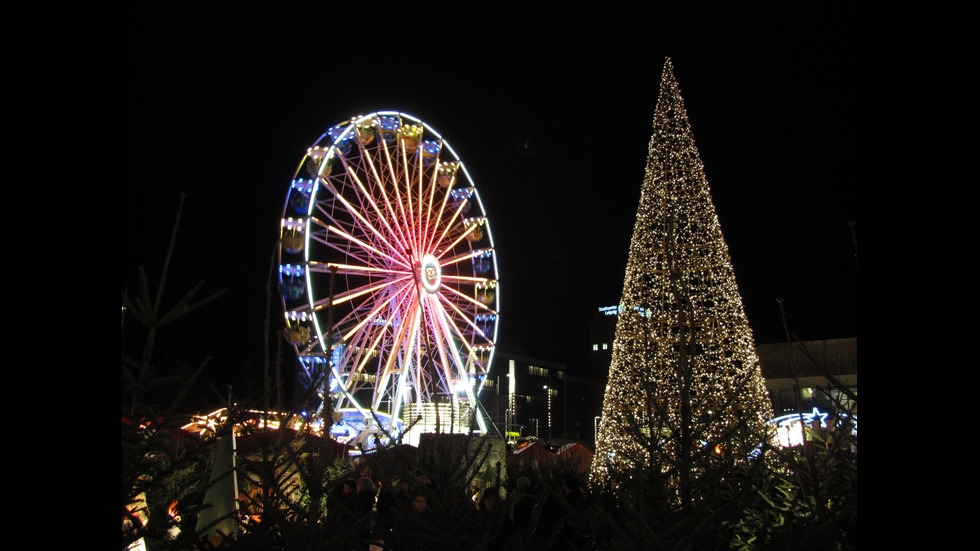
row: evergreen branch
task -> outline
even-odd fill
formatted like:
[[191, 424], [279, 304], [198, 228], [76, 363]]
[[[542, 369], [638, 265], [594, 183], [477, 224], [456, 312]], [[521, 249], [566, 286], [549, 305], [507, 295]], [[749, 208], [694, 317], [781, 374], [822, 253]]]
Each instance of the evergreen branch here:
[[171, 237], [161, 273], [156, 299], [153, 304], [153, 313], [159, 312], [159, 310], [169, 270], [169, 266], [172, 258], [175, 247], [179, 224], [181, 219], [181, 215], [183, 207], [187, 194], [183, 192], [180, 195], [180, 200], [178, 210], [172, 230]]
[[226, 287], [218, 291], [210, 296], [192, 304], [193, 297], [204, 284], [204, 281], [199, 281], [187, 294], [156, 323], [158, 328], [184, 316], [224, 295], [230, 289]]
[[168, 417], [175, 415], [178, 407], [212, 359], [212, 357], [208, 354], [178, 392], [172, 401], [165, 414]]

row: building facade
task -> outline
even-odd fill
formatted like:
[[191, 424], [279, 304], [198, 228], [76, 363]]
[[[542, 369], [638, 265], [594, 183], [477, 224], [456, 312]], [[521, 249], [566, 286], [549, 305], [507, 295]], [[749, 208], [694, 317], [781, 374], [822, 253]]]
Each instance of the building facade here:
[[494, 428], [491, 432], [507, 436], [508, 440], [531, 436], [535, 436], [542, 440], [563, 439], [565, 434], [565, 422], [567, 399], [567, 381], [565, 364], [498, 351], [480, 396], [481, 403]]
[[[757, 344], [756, 351], [775, 417], [793, 413], [810, 413], [815, 408], [824, 413], [834, 414], [840, 406], [850, 407], [857, 394], [857, 337], [788, 343]], [[590, 384], [589, 415], [600, 416], [602, 407], [602, 398], [612, 357], [612, 345], [614, 340], [619, 306], [599, 307], [589, 322]], [[799, 404], [797, 404], [797, 387], [799, 391]], [[594, 431], [589, 439], [594, 442]]]
[[824, 413], [836, 413], [839, 408], [856, 410], [857, 382], [857, 338], [848, 338], [759, 345], [757, 352], [768, 392], [772, 401], [775, 416], [811, 411], [815, 408]]

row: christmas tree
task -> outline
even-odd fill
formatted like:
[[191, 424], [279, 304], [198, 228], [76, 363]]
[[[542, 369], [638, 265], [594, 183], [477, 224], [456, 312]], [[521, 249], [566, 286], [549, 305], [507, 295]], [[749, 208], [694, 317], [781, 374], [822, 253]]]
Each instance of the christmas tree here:
[[617, 475], [636, 469], [655, 469], [673, 496], [686, 502], [686, 489], [714, 463], [736, 464], [751, 456], [766, 439], [766, 422], [772, 418], [772, 409], [763, 382], [751, 332], [735, 280], [734, 273], [670, 58], [665, 61], [639, 206], [630, 248], [592, 474], [592, 484], [617, 484]]

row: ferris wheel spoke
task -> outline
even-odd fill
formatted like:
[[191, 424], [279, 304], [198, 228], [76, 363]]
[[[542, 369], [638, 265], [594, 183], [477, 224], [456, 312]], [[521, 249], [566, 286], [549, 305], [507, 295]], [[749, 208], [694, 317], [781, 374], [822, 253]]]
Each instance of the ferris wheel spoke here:
[[[367, 343], [371, 342], [371, 333], [376, 332], [381, 332], [376, 318], [369, 312], [361, 317], [361, 322], [345, 332], [346, 325], [339, 325], [334, 328], [334, 333], [341, 335], [338, 344], [344, 347], [343, 355], [340, 362], [344, 366], [343, 371], [352, 373], [356, 372], [360, 366], [359, 362], [354, 358], [360, 358], [362, 352], [371, 348]], [[372, 312], [380, 308], [376, 307]]]
[[[370, 263], [367, 258], [360, 256], [358, 252], [350, 248], [356, 246], [362, 250], [369, 253], [378, 251], [378, 249], [354, 236], [355, 225], [348, 221], [340, 220], [329, 213], [321, 209], [328, 221], [327, 223], [315, 217], [310, 218], [311, 227], [315, 226], [319, 229], [310, 233], [311, 238], [324, 245], [333, 249], [346, 256], [351, 256], [366, 263]], [[330, 239], [330, 232], [342, 236], [342, 240]]]
[[[355, 260], [369, 266], [373, 264], [378, 264], [378, 259], [369, 254], [372, 251], [364, 250], [359, 250], [351, 247], [351, 243], [347, 242], [347, 248], [339, 246], [335, 243], [328, 243], [317, 240], [325, 246], [349, 260]], [[329, 272], [329, 267], [326, 272], [319, 270], [315, 270], [321, 273], [325, 273]], [[406, 273], [403, 271], [397, 272], [393, 271], [389, 273]]]
[[456, 255], [439, 263], [442, 268], [473, 258], [473, 257], [485, 254], [492, 253], [493, 249], [491, 248], [486, 248], [482, 249], [476, 249], [462, 254]]
[[[409, 249], [406, 245], [409, 241], [408, 237], [405, 233], [400, 219], [389, 199], [389, 195], [385, 189], [385, 181], [379, 172], [373, 155], [367, 154], [365, 159], [370, 170], [370, 174], [373, 178], [368, 178], [369, 181], [373, 181], [378, 194], [383, 200], [386, 206], [387, 216], [379, 213], [386, 226], [394, 230], [392, 234], [397, 236], [404, 249]], [[372, 193], [365, 189], [361, 190], [373, 204]], [[382, 143], [378, 146], [378, 150], [383, 150], [387, 158], [387, 151], [382, 139]], [[384, 159], [379, 161], [384, 165]]]
[[[336, 274], [341, 275], [375, 276], [384, 275], [411, 276], [412, 272], [405, 270], [394, 270], [387, 268], [383, 268], [358, 265], [342, 264], [330, 262], [325, 263], [310, 261], [308, 264], [308, 271], [318, 273], [330, 273], [333, 268], [336, 268]], [[478, 281], [485, 281], [485, 278], [481, 280], [477, 278], [471, 278]]]
[[[346, 240], [340, 242], [346, 245], [342, 246], [338, 243], [329, 239], [329, 225], [314, 217], [310, 217], [310, 230], [308, 233], [310, 239], [327, 247], [335, 251], [344, 257], [349, 257], [371, 265], [371, 258], [362, 256], [361, 252], [352, 248], [353, 242]], [[331, 220], [339, 225], [342, 225], [341, 221]]]
[[444, 274], [440, 277], [444, 281], [457, 281], [471, 283], [488, 283], [493, 281], [487, 278], [451, 275]]
[[[416, 230], [416, 240], [419, 245], [420, 252], [422, 246], [424, 227], [422, 224], [423, 204], [424, 191], [423, 190], [423, 179], [424, 168], [422, 144], [423, 144], [421, 131], [418, 137], [418, 144], [413, 148], [416, 161], [414, 165], [417, 169], [412, 179], [407, 182], [409, 190], [411, 189], [413, 182], [417, 181], [418, 186], [417, 207], [417, 218], [413, 218], [413, 226]], [[413, 164], [409, 163], [410, 169]]]
[[473, 298], [450, 287], [443, 287], [455, 296], [460, 299], [466, 303], [474, 305], [479, 309], [484, 310], [488, 313], [495, 314], [497, 313], [495, 311], [485, 304]]
[[[355, 167], [348, 163], [347, 157], [339, 152], [339, 157], [345, 168], [345, 172], [356, 185], [360, 193], [359, 197], [370, 204], [372, 209], [382, 223], [392, 236], [403, 233], [394, 231], [387, 217], [382, 213], [375, 200], [373, 193], [368, 190], [363, 181], [358, 175]], [[398, 220], [391, 208], [384, 189], [384, 183], [378, 174], [372, 155], [358, 138], [358, 146], [361, 153], [360, 159], [362, 163], [360, 167], [363, 171], [366, 164], [369, 170], [365, 170], [365, 178], [369, 181], [373, 180], [377, 183], [374, 187], [378, 188], [378, 195], [384, 199], [388, 208], [392, 221]], [[396, 224], [395, 227], [400, 229], [400, 225]], [[404, 241], [404, 235], [401, 236]]]
[[[375, 200], [367, 190], [362, 187], [362, 191], [367, 201], [371, 204], [377, 219], [384, 228], [389, 236], [385, 241], [391, 244], [392, 248], [399, 251], [404, 256], [406, 251], [410, 248], [405, 244], [409, 241], [404, 230], [398, 222], [398, 218], [385, 194], [386, 211], [382, 211], [378, 206]], [[383, 192], [383, 183], [379, 182], [376, 186]]]
[[[348, 340], [349, 345], [342, 360], [343, 365], [351, 366], [353, 374], [361, 373], [376, 351], [380, 358], [383, 350], [380, 344], [392, 325], [392, 321], [388, 319], [380, 319], [381, 323], [377, 323], [380, 317], [380, 312], [392, 301], [398, 297], [393, 295], [390, 300], [376, 307], [365, 319], [375, 322], [371, 325], [362, 325], [356, 328], [354, 332], [347, 334], [352, 335]], [[370, 341], [370, 344], [365, 348], [358, 346]], [[406, 299], [407, 295], [401, 298], [401, 303]], [[404, 294], [406, 287], [401, 290]]]
[[357, 333], [345, 346], [344, 354], [339, 364], [344, 368], [340, 371], [346, 378], [342, 383], [349, 393], [355, 393], [371, 384], [363, 375], [365, 366], [378, 351], [376, 347], [384, 335], [384, 328], [367, 326], [367, 330]]
[[328, 234], [326, 225], [321, 221], [314, 217], [310, 217], [310, 225], [307, 234], [309, 239], [327, 246], [333, 246], [328, 240]]
[[[382, 373], [383, 377], [379, 378], [379, 383], [383, 382], [383, 386], [377, 388], [387, 390], [390, 378], [394, 376], [393, 385], [395, 389], [391, 395], [393, 415], [397, 415], [402, 404], [406, 399], [405, 394], [415, 374], [412, 370], [411, 353], [407, 351], [401, 356], [397, 355], [398, 351], [393, 349], [390, 354], [398, 364], [397, 368], [386, 370]], [[397, 307], [398, 311], [403, 313], [402, 320], [408, 319], [415, 320], [417, 311], [413, 306], [418, 301], [416, 292], [408, 292]], [[419, 348], [417, 344], [418, 338], [417, 327], [410, 341], [417, 355]], [[418, 388], [415, 393], [418, 394]]]
[[379, 347], [381, 341], [385, 336], [388, 331], [387, 325], [382, 325], [377, 328], [375, 337], [368, 348], [369, 352], [368, 354], [364, 354], [362, 359], [360, 361], [354, 362], [356, 372], [363, 372], [366, 365], [372, 358], [371, 352], [378, 351], [380, 356], [381, 349]]
[[334, 251], [342, 253], [349, 260], [358, 261], [366, 265], [378, 264], [378, 259], [368, 254], [364, 254], [371, 251], [367, 251], [346, 249], [333, 245], [328, 246]]
[[[395, 231], [391, 226], [388, 219], [378, 206], [373, 194], [369, 191], [364, 182], [365, 179], [371, 181], [372, 177], [379, 187], [378, 196], [387, 198], [383, 188], [383, 182], [378, 175], [374, 164], [372, 155], [360, 138], [360, 133], [357, 133], [358, 137], [356, 141], [360, 155], [355, 162], [341, 151], [337, 151], [337, 156], [344, 168], [343, 175], [328, 175], [327, 182], [332, 193], [345, 204], [345, 206], [352, 216], [366, 220], [366, 216], [362, 216], [358, 211], [358, 207], [345, 200], [332, 183], [334, 179], [338, 180], [341, 184], [345, 184], [348, 177], [353, 184], [350, 188], [353, 196], [355, 194], [365, 211], [374, 213], [389, 235], [393, 237], [400, 233]], [[384, 233], [374, 227], [373, 231], [380, 236]], [[364, 172], [364, 178], [358, 175], [359, 170]], [[364, 202], [370, 205], [370, 209], [365, 208]], [[383, 241], [388, 242], [388, 238], [382, 237]], [[352, 192], [356, 188], [359, 193]]]
[[453, 227], [454, 223], [459, 216], [459, 214], [463, 209], [464, 205], [460, 205], [453, 214], [450, 220], [446, 223], [446, 227], [442, 230], [442, 234], [429, 247], [430, 254], [434, 254], [437, 258], [453, 250], [452, 247], [447, 247], [441, 250], [439, 246], [446, 237], [446, 236]]
[[[339, 322], [335, 324], [332, 330], [332, 334], [337, 335], [334, 346], [345, 345], [350, 343], [351, 339], [359, 333], [363, 328], [375, 318], [370, 313], [379, 308], [369, 309], [367, 306], [362, 308], [354, 309], [347, 313]], [[370, 299], [361, 304], [369, 306]]]
[[485, 333], [475, 322], [472, 318], [457, 307], [454, 303], [444, 296], [440, 295], [440, 299], [446, 304], [450, 306], [459, 318], [463, 319], [466, 323], [469, 326], [481, 336], [489, 342], [490, 338]]
[[410, 231], [408, 231], [411, 226], [410, 221], [410, 217], [406, 215], [405, 209], [398, 183], [400, 181], [399, 174], [394, 165], [394, 161], [386, 143], [382, 140], [380, 145], [384, 155], [384, 159], [387, 169], [387, 173], [389, 177], [388, 181], [391, 186], [391, 191], [395, 194], [394, 202], [397, 206], [399, 213], [394, 223], [405, 230], [405, 243], [412, 248], [416, 248]]
[[[317, 202], [317, 208], [327, 221], [326, 223], [315, 218], [311, 219], [320, 227], [324, 229], [323, 236], [318, 240], [322, 243], [337, 248], [329, 238], [331, 226], [345, 233], [348, 238], [354, 238], [362, 248], [367, 241], [371, 241], [370, 248], [376, 251], [380, 247], [387, 249], [401, 257], [404, 264], [409, 264], [403, 247], [393, 247], [390, 241], [365, 215], [358, 211], [358, 206], [354, 204], [343, 195], [332, 181], [320, 178], [324, 183], [323, 187], [331, 193], [329, 201]], [[342, 218], [337, 212], [346, 213], [349, 219]], [[382, 218], [382, 222], [387, 226], [387, 222]], [[346, 253], [345, 249], [338, 249], [342, 252]], [[343, 207], [338, 209], [336, 203]], [[329, 178], [337, 178], [336, 175]]]
[[[436, 304], [436, 307], [441, 314], [439, 318], [444, 326], [444, 331], [447, 336], [451, 337], [455, 336], [471, 356], [475, 353], [466, 335], [459, 327], [452, 316], [445, 309], [442, 304]], [[465, 362], [457, 355], [457, 364], [462, 373], [465, 368]], [[454, 346], [453, 349], [458, 352], [459, 348]], [[464, 314], [463, 319], [467, 318]]]
[[[432, 215], [436, 196], [435, 192], [437, 188], [437, 180], [439, 172], [439, 162], [437, 160], [433, 169], [428, 188], [429, 190], [429, 197], [424, 210], [426, 214], [424, 225], [420, 221], [420, 244], [421, 250], [426, 251], [427, 249], [429, 235], [429, 229], [432, 224]], [[420, 182], [422, 177], [420, 176]]]
[[[416, 251], [421, 251], [420, 219], [421, 217], [421, 199], [414, 200], [414, 175], [411, 164], [407, 156], [406, 148], [403, 141], [400, 148], [404, 159], [403, 171], [405, 175], [404, 182], [405, 189], [404, 194], [408, 208], [408, 226], [411, 230], [411, 239]], [[416, 207], [418, 207], [418, 213], [416, 213]]]
[[[358, 209], [345, 198], [337, 192], [333, 184], [325, 180], [327, 187], [334, 193], [337, 200], [346, 208], [344, 209], [359, 222], [360, 229], [369, 231], [362, 231], [366, 236], [372, 234], [376, 237], [379, 242], [378, 245], [381, 245], [390, 250], [398, 253], [404, 263], [408, 264], [409, 260], [405, 257], [400, 249], [393, 246], [385, 236], [369, 221], [360, 213]], [[336, 218], [331, 217], [336, 224]]]
[[331, 303], [330, 297], [323, 299], [314, 303], [314, 310], [318, 310], [323, 308], [330, 304], [335, 306], [352, 300], [366, 294], [375, 292], [385, 288], [390, 285], [402, 282], [411, 278], [411, 275], [398, 278], [393, 281], [386, 280], [370, 285], [364, 285], [357, 288], [351, 289], [334, 298]]
[[[439, 166], [438, 158], [442, 143], [441, 139], [437, 141], [422, 140], [420, 135], [420, 143], [417, 150], [419, 216], [418, 221], [418, 237], [420, 250], [424, 252], [427, 239], [428, 229], [431, 223], [433, 206], [435, 199], [436, 184]], [[428, 169], [429, 176], [425, 177]], [[426, 168], [431, 165], [431, 169]]]
[[[452, 381], [458, 379], [466, 382], [466, 384], [460, 385], [465, 390], [468, 399], [471, 406], [475, 406], [475, 398], [472, 387], [469, 383], [466, 371], [466, 364], [459, 354], [460, 350], [455, 346], [452, 338], [453, 332], [458, 336], [460, 341], [469, 353], [469, 358], [475, 354], [472, 348], [462, 333], [439, 303], [435, 302], [435, 308], [441, 313], [438, 317], [442, 327], [442, 331], [446, 343], [450, 345], [449, 348], [453, 360], [451, 363], [456, 369], [456, 376], [454, 379], [449, 372], [447, 374], [450, 378], [449, 386], [452, 387]], [[445, 362], [445, 368], [450, 369], [450, 362]], [[456, 388], [450, 388], [454, 394], [457, 390]]]
[[332, 305], [337, 306], [367, 294], [376, 292], [388, 286], [388, 280], [383, 280], [379, 282], [374, 282], [349, 289], [339, 295], [335, 295], [332, 299], [329, 296], [323, 299], [318, 300], [313, 303], [313, 311], [319, 311]]
[[[393, 372], [409, 369], [409, 360], [417, 343], [417, 334], [420, 321], [419, 311], [415, 310], [410, 324], [401, 324], [396, 332], [391, 351], [384, 365], [378, 378], [378, 386], [383, 389], [387, 384]], [[378, 393], [372, 409], [377, 409], [383, 397], [383, 393]], [[393, 365], [397, 363], [401, 363], [397, 368]]]
[[437, 388], [435, 384], [435, 379], [443, 379], [441, 371], [445, 366], [436, 360], [434, 355], [439, 349], [439, 338], [434, 334], [436, 327], [430, 311], [427, 307], [429, 298], [426, 294], [420, 301], [416, 308], [421, 321], [416, 342], [417, 350], [414, 358], [413, 375], [417, 387], [416, 396], [416, 402], [425, 401], [437, 393]]
[[349, 340], [351, 336], [355, 334], [368, 323], [378, 318], [381, 312], [402, 293], [406, 291], [411, 291], [414, 286], [406, 285], [403, 288], [372, 308], [365, 307], [369, 302], [378, 300], [376, 296], [371, 296], [366, 300], [357, 308], [351, 311], [341, 322], [337, 324], [337, 327], [344, 327], [348, 321], [355, 319], [358, 314], [367, 310], [368, 314], [363, 317], [355, 326], [342, 336], [341, 342], [345, 342]]
[[[436, 234], [440, 227], [440, 222], [443, 218], [447, 204], [453, 192], [456, 180], [456, 173], [459, 168], [459, 163], [453, 162], [449, 163], [439, 163], [434, 173], [434, 179], [433, 189], [445, 186], [440, 203], [439, 210], [435, 219], [435, 223], [431, 223], [431, 234], [427, 236], [427, 241], [425, 244], [425, 250], [431, 254], [435, 251], [438, 244], [445, 236], [445, 231], [441, 237], [436, 241]], [[453, 220], [460, 215], [458, 211], [446, 224], [447, 232], [452, 226]], [[460, 212], [465, 206], [465, 202], [458, 209]]]
[[[472, 224], [446, 248], [446, 252], [450, 251], [455, 249], [456, 245], [464, 239], [475, 231], [478, 226], [476, 224]], [[446, 264], [457, 262], [458, 260], [449, 260]], [[462, 260], [466, 258], [464, 258], [458, 259]], [[474, 255], [471, 254], [470, 257]]]
[[[346, 377], [338, 371], [337, 367], [333, 366], [330, 370], [332, 381], [337, 381], [340, 392], [338, 397], [334, 403], [335, 410], [341, 410], [347, 404], [356, 409], [363, 416], [367, 416], [369, 413], [360, 403], [353, 394], [347, 387]], [[332, 384], [329, 386], [332, 388]]]
[[328, 226], [329, 231], [338, 235], [359, 246], [366, 251], [370, 251], [391, 261], [405, 268], [410, 268], [410, 266], [386, 253], [376, 248], [332, 225]]
[[439, 353], [441, 361], [439, 365], [442, 371], [440, 375], [445, 382], [445, 386], [451, 389], [453, 378], [451, 374], [451, 366], [454, 362], [451, 356], [447, 354], [446, 343], [452, 344], [451, 337], [444, 332], [445, 327], [441, 319], [445, 314], [432, 299], [428, 295], [425, 300], [427, 307], [423, 312], [429, 320], [428, 326], [431, 327], [432, 333], [430, 340], [435, 340], [436, 347]]
[[[466, 206], [470, 199], [463, 199], [456, 208], [456, 209], [443, 226], [442, 234], [440, 234], [438, 239], [429, 247], [429, 250], [436, 251], [441, 243], [445, 240], [449, 232], [457, 228], [457, 221], [462, 223], [463, 217], [461, 216], [466, 207]], [[442, 254], [452, 250], [452, 247], [447, 247], [443, 250]]]
[[[414, 251], [420, 251], [420, 244], [419, 225], [416, 215], [416, 202], [413, 198], [414, 188], [414, 174], [406, 143], [410, 141], [414, 142], [420, 139], [420, 135], [420, 130], [415, 129], [412, 125], [403, 125], [402, 133], [396, 148], [398, 152], [402, 178], [395, 180], [397, 189], [404, 186], [404, 190], [399, 190], [407, 207], [405, 215], [405, 226], [410, 236], [409, 240]], [[417, 143], [410, 149], [417, 154]], [[417, 136], [406, 135], [417, 131], [419, 132]]]
[[[405, 192], [408, 208], [408, 212], [409, 228], [416, 228], [417, 226], [414, 222], [415, 218], [412, 199], [412, 175], [410, 171], [410, 164], [407, 153], [406, 141], [411, 138], [406, 138], [405, 134], [409, 131], [410, 126], [403, 126], [401, 138], [398, 143], [398, 149], [401, 154], [402, 165], [401, 163], [403, 178], [400, 180], [403, 181], [405, 186]], [[413, 234], [413, 241], [417, 237]]]

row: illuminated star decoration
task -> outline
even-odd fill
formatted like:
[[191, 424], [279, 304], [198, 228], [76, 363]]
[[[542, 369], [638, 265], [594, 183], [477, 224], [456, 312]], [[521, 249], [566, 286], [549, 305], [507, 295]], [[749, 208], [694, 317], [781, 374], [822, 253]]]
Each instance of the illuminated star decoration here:
[[802, 444], [802, 433], [800, 429], [801, 416], [805, 427], [812, 427], [815, 420], [819, 420], [820, 428], [827, 428], [826, 419], [829, 414], [820, 412], [815, 406], [812, 411], [813, 412], [800, 414], [796, 413], [787, 414], [776, 418], [770, 421], [770, 424], [776, 428], [776, 438], [778, 443], [783, 447], [790, 447]]

